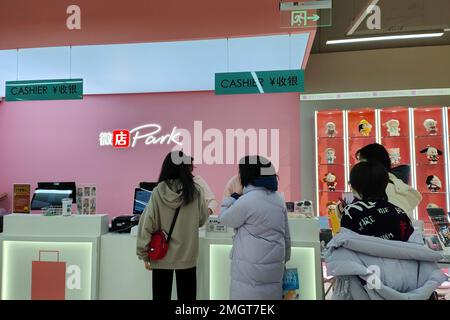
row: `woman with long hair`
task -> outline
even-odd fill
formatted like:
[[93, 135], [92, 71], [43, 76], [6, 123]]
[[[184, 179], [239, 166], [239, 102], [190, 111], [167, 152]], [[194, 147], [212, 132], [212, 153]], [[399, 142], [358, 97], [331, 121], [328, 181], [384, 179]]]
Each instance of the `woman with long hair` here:
[[[152, 193], [151, 199], [143, 213], [139, 223], [139, 229], [137, 239], [137, 256], [144, 261], [146, 270], [152, 270], [153, 300], [170, 300], [172, 293], [172, 285], [174, 270], [176, 274], [177, 294], [178, 300], [195, 300], [197, 288], [196, 281], [196, 269], [198, 254], [199, 239], [198, 230], [206, 221], [208, 216], [208, 211], [202, 189], [194, 181], [191, 168], [191, 157], [185, 155], [180, 151], [173, 151], [166, 156], [163, 162], [157, 185]], [[178, 207], [180, 209], [173, 230], [168, 251], [162, 259], [154, 261], [149, 259], [148, 252], [148, 246], [153, 233], [162, 230], [168, 233]]]

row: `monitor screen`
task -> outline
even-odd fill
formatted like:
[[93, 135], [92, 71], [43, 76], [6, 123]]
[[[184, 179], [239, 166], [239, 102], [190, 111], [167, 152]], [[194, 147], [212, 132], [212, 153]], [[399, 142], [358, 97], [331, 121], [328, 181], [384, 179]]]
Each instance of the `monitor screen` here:
[[152, 192], [148, 190], [141, 188], [136, 188], [135, 191], [134, 199], [133, 214], [142, 214], [145, 209], [145, 208], [150, 200]]
[[51, 206], [58, 207], [62, 206], [62, 199], [67, 198], [71, 198], [72, 190], [55, 190], [37, 189], [34, 193], [31, 203], [31, 210], [40, 210], [43, 208]]
[[75, 182], [38, 182], [38, 184], [37, 189], [56, 190], [71, 190], [72, 192], [70, 196], [71, 199], [72, 197], [72, 203], [76, 203], [76, 186]]
[[153, 189], [159, 184], [156, 182], [140, 182], [139, 187], [146, 190], [153, 191]]

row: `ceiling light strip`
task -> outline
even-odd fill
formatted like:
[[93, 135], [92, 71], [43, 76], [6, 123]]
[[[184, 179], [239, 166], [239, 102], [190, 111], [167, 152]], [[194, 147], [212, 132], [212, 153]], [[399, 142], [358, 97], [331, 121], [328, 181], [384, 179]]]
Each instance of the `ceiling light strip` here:
[[445, 32], [437, 32], [435, 33], [413, 34], [400, 35], [380, 36], [371, 37], [357, 38], [342, 39], [334, 40], [328, 40], [326, 43], [327, 45], [342, 44], [356, 43], [367, 42], [386, 41], [399, 40], [403, 40], [423, 38], [434, 38], [443, 36]]

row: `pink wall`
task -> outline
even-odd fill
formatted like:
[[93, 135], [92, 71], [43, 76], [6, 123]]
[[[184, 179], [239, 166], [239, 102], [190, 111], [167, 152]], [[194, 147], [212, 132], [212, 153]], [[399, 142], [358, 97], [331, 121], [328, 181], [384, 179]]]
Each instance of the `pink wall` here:
[[[34, 188], [38, 181], [75, 181], [79, 183], [95, 183], [98, 189], [97, 200], [97, 212], [112, 215], [131, 214], [134, 186], [141, 180], [153, 181], [157, 178], [162, 160], [171, 147], [166, 145], [146, 146], [142, 144], [133, 149], [119, 150], [108, 147], [100, 147], [98, 141], [99, 132], [117, 129], [130, 129], [148, 123], [160, 123], [164, 132], [170, 131], [173, 126], [192, 130], [194, 120], [203, 120], [203, 131], [209, 128], [228, 129], [266, 129], [275, 128], [280, 129], [280, 169], [281, 191], [285, 192], [287, 200], [297, 200], [300, 192], [299, 177], [299, 94], [238, 95], [234, 96], [215, 96], [213, 92], [86, 96], [82, 101], [70, 101], [0, 102], [0, 191], [11, 193], [13, 183], [31, 183]], [[237, 170], [237, 165], [198, 165], [195, 172], [205, 178], [220, 201], [224, 185]], [[11, 197], [6, 203], [9, 209]]]

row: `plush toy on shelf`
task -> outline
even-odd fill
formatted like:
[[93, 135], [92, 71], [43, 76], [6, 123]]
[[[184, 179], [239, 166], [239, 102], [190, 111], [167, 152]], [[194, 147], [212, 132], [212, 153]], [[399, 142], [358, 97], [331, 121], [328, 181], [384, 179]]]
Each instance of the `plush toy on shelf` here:
[[443, 152], [435, 147], [428, 145], [427, 148], [424, 149], [419, 152], [427, 155], [427, 158], [430, 164], [437, 164], [440, 158], [439, 155], [440, 157], [443, 153]]
[[327, 164], [334, 164], [336, 159], [336, 153], [335, 149], [331, 148], [327, 148], [325, 151], [326, 161], [327, 159]]
[[438, 133], [438, 129], [437, 127], [438, 121], [437, 121], [433, 119], [426, 119], [423, 124], [425, 128], [428, 133], [428, 134], [433, 135], [437, 135]]
[[360, 121], [358, 128], [361, 135], [366, 137], [370, 136], [371, 131], [373, 126], [366, 120], [364, 119]]
[[326, 125], [326, 131], [327, 137], [332, 138], [333, 138], [337, 135], [338, 131], [336, 129], [336, 124], [333, 122], [328, 122]]
[[391, 164], [394, 166], [396, 166], [400, 164], [401, 158], [400, 148], [390, 148], [387, 150], [391, 161]]
[[442, 183], [438, 176], [433, 175], [427, 176], [426, 183], [429, 191], [433, 193], [437, 193], [442, 187]]
[[332, 192], [336, 191], [337, 179], [336, 175], [334, 173], [330, 173], [330, 172], [326, 174], [324, 179], [323, 180], [327, 185], [329, 191]]
[[393, 137], [400, 136], [400, 131], [401, 131], [400, 127], [400, 123], [399, 121], [395, 119], [391, 119], [386, 122], [385, 125], [387, 127], [387, 131], [389, 135], [389, 136]]

